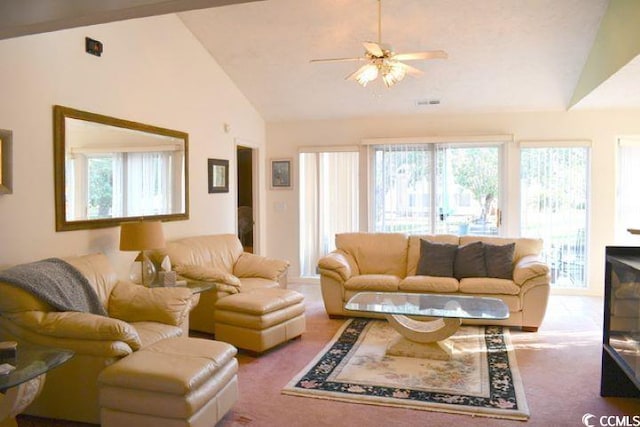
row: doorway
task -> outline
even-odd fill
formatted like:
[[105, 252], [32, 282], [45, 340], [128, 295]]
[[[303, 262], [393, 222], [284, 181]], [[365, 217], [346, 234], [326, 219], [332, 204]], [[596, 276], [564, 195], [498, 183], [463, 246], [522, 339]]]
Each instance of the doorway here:
[[255, 230], [254, 211], [254, 161], [255, 149], [245, 146], [238, 145], [236, 149], [237, 153], [236, 157], [237, 161], [237, 220], [237, 235], [241, 242], [245, 252], [254, 253], [254, 234]]

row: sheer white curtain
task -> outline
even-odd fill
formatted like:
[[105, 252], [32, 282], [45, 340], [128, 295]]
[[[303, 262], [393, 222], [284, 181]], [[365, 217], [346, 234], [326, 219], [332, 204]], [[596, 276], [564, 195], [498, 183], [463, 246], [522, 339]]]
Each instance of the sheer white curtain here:
[[123, 166], [125, 153], [114, 153], [112, 156], [113, 180], [112, 187], [112, 217], [125, 217], [124, 206], [124, 196], [125, 192], [124, 187], [124, 170]]
[[618, 173], [617, 204], [616, 241], [620, 244], [625, 244], [636, 245], [638, 241], [638, 237], [630, 234], [627, 229], [632, 228], [636, 229], [640, 228], [640, 201], [637, 184], [640, 180], [640, 137], [625, 137], [618, 140]]
[[127, 184], [125, 200], [125, 212], [129, 215], [154, 215], [171, 211], [171, 200], [164, 195], [169, 194], [168, 187], [170, 183], [170, 152], [152, 152], [150, 153], [126, 153], [126, 164]]
[[300, 188], [300, 253], [301, 277], [311, 277], [316, 275], [316, 265], [319, 258], [335, 248], [335, 233], [358, 231], [359, 227], [359, 172], [358, 168], [359, 156], [358, 151], [318, 152], [300, 153], [299, 159], [301, 183]]

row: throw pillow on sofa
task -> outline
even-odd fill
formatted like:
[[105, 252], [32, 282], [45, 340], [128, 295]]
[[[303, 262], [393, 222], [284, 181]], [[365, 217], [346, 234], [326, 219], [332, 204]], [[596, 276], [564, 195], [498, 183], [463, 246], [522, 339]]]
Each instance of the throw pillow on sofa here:
[[420, 244], [420, 254], [416, 274], [421, 275], [441, 277], [453, 277], [455, 256], [458, 246], [453, 244], [440, 243], [436, 243], [421, 239]]
[[515, 243], [504, 245], [498, 245], [486, 244], [484, 245], [486, 268], [488, 277], [504, 279], [513, 279], [513, 264], [515, 248]]
[[483, 242], [477, 241], [458, 247], [455, 255], [454, 268], [454, 277], [459, 280], [463, 278], [474, 277], [486, 277], [488, 276], [485, 260], [485, 250]]

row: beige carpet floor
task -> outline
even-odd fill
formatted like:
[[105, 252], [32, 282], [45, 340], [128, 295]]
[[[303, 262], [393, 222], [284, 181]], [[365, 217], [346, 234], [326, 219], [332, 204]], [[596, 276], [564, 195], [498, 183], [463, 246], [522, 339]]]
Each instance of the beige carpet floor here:
[[[599, 417], [605, 415], [640, 415], [640, 399], [600, 398], [599, 393], [603, 302], [601, 298], [572, 296], [552, 296], [544, 323], [537, 333], [527, 333], [513, 330], [511, 334], [531, 416], [527, 422], [480, 418], [458, 415], [312, 399], [281, 394], [282, 387], [317, 354], [333, 336], [343, 321], [329, 319], [324, 312], [318, 285], [293, 285], [289, 287], [304, 292], [307, 304], [307, 331], [302, 338], [276, 348], [256, 359], [241, 352], [238, 357], [240, 364], [239, 376], [240, 398], [236, 405], [217, 426], [222, 427], [336, 427], [357, 425], [370, 427], [383, 426], [506, 426], [581, 426], [583, 414], [589, 413]], [[55, 421], [20, 415], [18, 422], [19, 427], [86, 427], [86, 424]]]

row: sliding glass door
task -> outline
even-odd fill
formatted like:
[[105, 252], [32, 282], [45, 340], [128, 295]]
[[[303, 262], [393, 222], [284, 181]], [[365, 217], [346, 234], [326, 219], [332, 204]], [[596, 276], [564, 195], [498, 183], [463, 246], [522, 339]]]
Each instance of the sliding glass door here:
[[448, 233], [455, 234], [498, 235], [500, 219], [501, 144], [429, 144], [395, 144], [371, 146], [372, 156], [372, 208], [371, 229], [380, 232], [403, 232], [413, 234]]
[[586, 288], [587, 267], [588, 209], [589, 147], [578, 143], [572, 146], [541, 146], [523, 143], [521, 147], [521, 235], [540, 237], [544, 240], [543, 258], [551, 268], [552, 288]]

